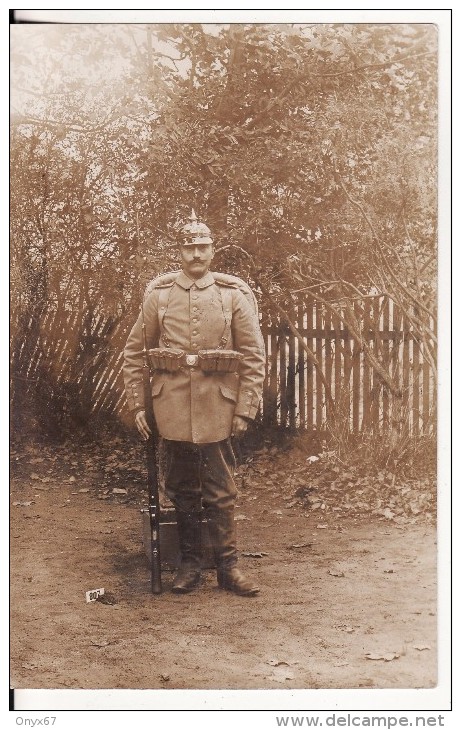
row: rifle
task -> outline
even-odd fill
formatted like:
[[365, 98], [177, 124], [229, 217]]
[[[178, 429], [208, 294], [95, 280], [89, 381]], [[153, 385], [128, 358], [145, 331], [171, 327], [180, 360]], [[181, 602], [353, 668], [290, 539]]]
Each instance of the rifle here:
[[148, 356], [146, 332], [144, 317], [144, 298], [142, 304], [143, 365], [143, 381], [145, 412], [146, 420], [150, 430], [150, 434], [146, 444], [146, 455], [148, 479], [148, 508], [150, 524], [151, 542], [151, 590], [154, 595], [162, 593], [161, 572], [160, 541], [160, 510], [158, 476], [158, 432], [154, 416], [150, 378], [150, 370]]

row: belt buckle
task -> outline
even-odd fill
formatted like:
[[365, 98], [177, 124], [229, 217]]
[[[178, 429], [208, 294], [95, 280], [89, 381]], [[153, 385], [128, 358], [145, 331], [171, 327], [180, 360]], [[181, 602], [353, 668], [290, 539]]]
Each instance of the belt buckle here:
[[198, 362], [198, 355], [196, 354], [187, 354], [186, 357], [186, 364], [191, 367], [196, 366]]

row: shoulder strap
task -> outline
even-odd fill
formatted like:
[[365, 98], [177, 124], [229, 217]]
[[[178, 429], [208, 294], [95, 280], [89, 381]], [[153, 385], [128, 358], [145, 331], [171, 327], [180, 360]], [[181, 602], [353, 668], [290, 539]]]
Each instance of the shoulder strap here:
[[258, 316], [258, 306], [256, 298], [250, 286], [243, 280], [235, 276], [218, 272], [212, 272], [215, 279], [215, 283], [222, 288], [223, 292], [225, 288], [238, 289], [243, 294], [256, 315]]
[[232, 303], [232, 288], [221, 287], [220, 290], [223, 313], [225, 324], [218, 348], [219, 349], [225, 349], [230, 337], [232, 321], [232, 312], [233, 308]]
[[160, 331], [164, 341], [165, 341], [165, 336], [163, 332], [163, 321], [167, 310], [169, 298], [176, 279], [180, 272], [171, 272], [157, 277], [149, 282], [145, 289], [144, 300], [155, 290], [159, 290], [158, 307], [158, 319]]
[[159, 292], [158, 309], [158, 318], [160, 330], [162, 333], [163, 324], [163, 320], [167, 310], [169, 298], [173, 287], [173, 282], [168, 287], [162, 287]]
[[169, 288], [173, 285], [176, 279], [180, 273], [180, 271], [175, 271], [160, 275], [155, 278], [148, 283], [145, 289], [144, 296], [144, 300], [151, 294], [154, 289], [158, 289]]

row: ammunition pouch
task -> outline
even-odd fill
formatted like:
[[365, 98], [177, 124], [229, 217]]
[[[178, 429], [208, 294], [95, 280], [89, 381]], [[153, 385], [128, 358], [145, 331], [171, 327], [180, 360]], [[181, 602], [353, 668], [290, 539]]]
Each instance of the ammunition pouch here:
[[225, 373], [238, 372], [239, 363], [243, 358], [243, 354], [233, 350], [208, 349], [200, 350], [196, 353], [189, 353], [181, 350], [170, 348], [153, 348], [148, 351], [149, 361], [152, 370], [157, 371], [164, 371], [172, 373], [176, 372], [187, 367], [198, 368], [207, 373], [218, 372]]
[[148, 350], [149, 363], [153, 371], [160, 371], [175, 372], [179, 370], [183, 364], [184, 356], [184, 352], [180, 350], [167, 348], [154, 348]]
[[202, 371], [210, 373], [213, 372], [224, 372], [226, 373], [238, 371], [239, 363], [243, 358], [243, 354], [232, 350], [209, 349], [205, 350], [200, 350], [198, 353], [199, 366]]

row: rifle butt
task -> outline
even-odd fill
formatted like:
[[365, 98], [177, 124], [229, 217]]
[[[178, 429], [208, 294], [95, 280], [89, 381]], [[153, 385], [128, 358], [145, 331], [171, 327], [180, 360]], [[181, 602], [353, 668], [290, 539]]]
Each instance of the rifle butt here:
[[[151, 590], [152, 594], [156, 595], [160, 595], [162, 592], [162, 585], [161, 576], [160, 565], [157, 565], [157, 560], [153, 560], [151, 572]], [[154, 558], [154, 554], [152, 557]]]

